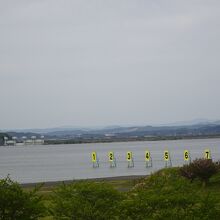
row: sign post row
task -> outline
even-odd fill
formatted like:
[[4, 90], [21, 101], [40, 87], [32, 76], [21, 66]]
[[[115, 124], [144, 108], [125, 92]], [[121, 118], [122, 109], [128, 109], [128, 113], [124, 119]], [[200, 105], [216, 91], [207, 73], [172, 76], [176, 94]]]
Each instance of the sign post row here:
[[145, 158], [146, 168], [151, 167], [152, 167], [152, 160], [151, 156], [150, 151], [146, 150], [148, 151], [145, 151]]
[[172, 167], [172, 163], [170, 155], [168, 150], [165, 150], [164, 152], [164, 156], [165, 166], [166, 168], [171, 167]]
[[[163, 158], [164, 156], [165, 166], [166, 168], [171, 167], [172, 167], [172, 163], [169, 151], [165, 149], [164, 153]], [[149, 150], [146, 150], [145, 153], [145, 160], [146, 168], [152, 167], [153, 165], [151, 154]], [[118, 167], [117, 166], [116, 159], [114, 153], [112, 151], [108, 153], [108, 157], [110, 164], [110, 168]], [[130, 168], [134, 167], [134, 163], [133, 154], [130, 150], [129, 152], [128, 150], [126, 159], [128, 163], [128, 168]], [[91, 159], [93, 164], [93, 168], [98, 168], [99, 166], [99, 157], [98, 159], [97, 154], [94, 150], [91, 155]], [[184, 162], [187, 164], [191, 163], [191, 156], [189, 150], [184, 150], [184, 156], [183, 154]], [[212, 159], [211, 155], [211, 151], [209, 149], [205, 149], [204, 152], [204, 158], [207, 159]]]
[[116, 159], [114, 155], [114, 152], [109, 152], [108, 155], [109, 160], [110, 164], [110, 168], [115, 168], [116, 166]]
[[133, 156], [131, 151], [128, 151], [127, 154], [128, 168], [130, 168], [134, 167], [134, 163]]
[[97, 153], [94, 151], [93, 153], [92, 151], [91, 158], [92, 156], [91, 160], [92, 158], [93, 168], [98, 168], [99, 166], [99, 160], [97, 156]]

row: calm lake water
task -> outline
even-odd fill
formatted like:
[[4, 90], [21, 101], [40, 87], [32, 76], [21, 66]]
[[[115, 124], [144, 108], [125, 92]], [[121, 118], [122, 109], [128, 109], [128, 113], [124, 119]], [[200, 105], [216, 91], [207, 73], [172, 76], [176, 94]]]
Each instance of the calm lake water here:
[[[78, 179], [82, 179], [104, 177], [148, 174], [165, 166], [165, 163], [163, 158], [164, 150], [169, 150], [173, 166], [181, 165], [184, 163], [183, 156], [184, 150], [189, 150], [192, 159], [203, 157], [205, 149], [210, 149], [213, 160], [220, 160], [220, 139], [200, 139], [198, 140], [188, 140], [166, 141], [142, 142], [110, 143], [86, 144], [62, 145], [23, 146], [0, 147], [0, 178], [4, 178], [9, 174], [12, 179], [22, 183], [26, 183]], [[117, 162], [117, 168], [109, 168], [108, 155], [108, 151], [114, 151]], [[91, 151], [96, 151], [100, 162], [100, 168], [92, 168], [91, 155]], [[153, 164], [153, 168], [145, 168], [145, 151], [148, 149], [151, 153]], [[133, 151], [134, 167], [132, 168], [127, 168], [126, 153], [128, 151]]]

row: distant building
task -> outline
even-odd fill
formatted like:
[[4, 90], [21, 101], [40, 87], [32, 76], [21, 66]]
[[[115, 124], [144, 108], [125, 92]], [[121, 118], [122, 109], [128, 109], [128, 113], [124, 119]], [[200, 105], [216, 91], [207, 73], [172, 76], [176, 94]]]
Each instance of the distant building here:
[[4, 145], [6, 146], [7, 145], [8, 137], [5, 136], [4, 139]]
[[10, 146], [15, 146], [16, 145], [16, 141], [14, 140], [7, 140], [5, 143], [5, 145]]
[[24, 146], [25, 145], [43, 145], [44, 143], [44, 136], [43, 135], [39, 138], [35, 137], [37, 136], [32, 136], [31, 139], [25, 139], [27, 138], [23, 139]]
[[36, 145], [40, 145], [44, 144], [44, 139], [36, 139], [34, 143]]
[[116, 135], [112, 133], [107, 133], [106, 132], [105, 137], [114, 137]]
[[9, 140], [8, 137], [4, 137], [4, 144], [5, 146], [9, 146], [22, 145], [22, 144], [25, 145], [43, 145], [44, 143], [44, 136], [42, 136], [39, 138], [35, 137], [37, 136], [32, 136], [29, 140], [26, 136], [23, 136], [22, 138], [18, 140], [17, 137], [12, 137], [12, 140]]

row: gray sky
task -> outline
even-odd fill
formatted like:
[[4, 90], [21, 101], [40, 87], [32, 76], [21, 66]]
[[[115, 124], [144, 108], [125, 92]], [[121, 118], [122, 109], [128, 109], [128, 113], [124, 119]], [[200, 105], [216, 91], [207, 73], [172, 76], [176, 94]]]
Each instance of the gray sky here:
[[67, 125], [80, 126], [125, 124], [153, 124], [189, 120], [199, 118], [220, 119], [220, 0], [215, 0], [150, 0], [96, 0], [0, 0], [0, 129], [48, 127]]

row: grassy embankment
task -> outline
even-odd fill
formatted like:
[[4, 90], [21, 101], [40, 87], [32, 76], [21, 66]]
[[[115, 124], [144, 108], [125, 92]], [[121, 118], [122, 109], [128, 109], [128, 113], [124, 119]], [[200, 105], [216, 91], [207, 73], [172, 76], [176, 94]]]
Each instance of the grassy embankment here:
[[[94, 182], [104, 182], [109, 184], [115, 188], [117, 190], [121, 192], [125, 192], [125, 193], [132, 189], [136, 184], [140, 182], [143, 178], [129, 178], [124, 177], [126, 178], [120, 179], [120, 178], [113, 180], [106, 178], [106, 180], [91, 180]], [[54, 189], [63, 183], [54, 183], [56, 184], [52, 184], [49, 186], [45, 186], [43, 185], [40, 189], [39, 194], [43, 196], [42, 197], [44, 201], [46, 207], [50, 207], [51, 203], [51, 197], [53, 194]], [[51, 220], [55, 219], [51, 216], [47, 216], [40, 219], [41, 220]], [[34, 188], [32, 187], [25, 187], [26, 190], [31, 190]]]
[[[144, 210], [148, 206], [144, 207], [147, 202], [151, 212], [156, 212], [148, 219], [170, 219], [165, 215], [176, 215], [175, 219], [179, 219], [178, 216], [183, 219], [191, 219], [191, 217], [198, 214], [199, 217], [194, 219], [209, 219], [212, 213], [208, 213], [206, 218], [206, 212], [220, 212], [220, 171], [212, 177], [205, 188], [200, 181], [196, 179], [192, 183], [188, 180], [179, 176], [178, 168], [174, 168], [170, 169], [164, 169], [146, 178], [132, 179], [124, 179], [108, 180], [102, 181], [112, 186], [126, 196], [128, 212], [132, 211], [134, 206], [134, 212], [137, 212], [136, 216], [141, 215], [136, 219], [142, 219], [142, 215], [139, 209], [143, 209], [143, 212], [147, 211], [148, 209]], [[55, 188], [57, 188], [57, 184], [53, 186], [43, 186], [39, 192], [42, 196], [45, 204], [49, 208], [52, 204], [51, 197]], [[40, 220], [53, 220], [53, 217], [48, 215]], [[220, 214], [216, 214], [212, 219], [219, 219]], [[210, 210], [214, 203], [215, 207], [215, 210]], [[183, 218], [183, 216], [189, 214], [190, 217]], [[132, 205], [127, 201], [135, 201]], [[97, 180], [91, 182], [101, 182]], [[166, 210], [171, 209], [170, 213]], [[156, 209], [158, 209], [159, 213], [157, 213]], [[201, 213], [203, 209], [205, 213]], [[126, 211], [125, 217], [128, 213]]]
[[[129, 177], [125, 177], [107, 178], [103, 178], [92, 180], [88, 180], [88, 182], [96, 182], [101, 183], [101, 182], [110, 184], [112, 186], [117, 190], [121, 192], [127, 192], [131, 189], [138, 183], [141, 181], [142, 181], [143, 178], [138, 176], [130, 176], [132, 177], [127, 176]], [[51, 203], [51, 196], [52, 196], [54, 191], [58, 186], [62, 185], [62, 182], [53, 182], [55, 183], [47, 184], [43, 184], [38, 193], [41, 195], [44, 201], [46, 207], [50, 207]], [[34, 184], [28, 184], [23, 186], [25, 191], [26, 190], [29, 191], [29, 190], [33, 190], [34, 186]], [[51, 216], [48, 216], [40, 219], [41, 220], [52, 220], [55, 219]], [[71, 181], [67, 181], [67, 184], [71, 183]], [[73, 181], [76, 182], [78, 181]]]

